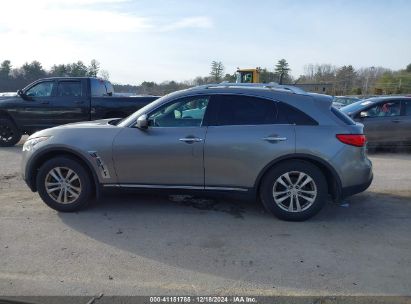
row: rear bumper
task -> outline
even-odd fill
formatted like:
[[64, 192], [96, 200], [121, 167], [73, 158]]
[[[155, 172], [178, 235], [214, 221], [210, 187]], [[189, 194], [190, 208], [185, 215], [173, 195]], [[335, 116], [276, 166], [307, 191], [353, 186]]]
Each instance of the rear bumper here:
[[371, 172], [371, 175], [368, 181], [364, 183], [353, 186], [346, 187], [342, 188], [342, 198], [345, 198], [362, 192], [366, 190], [371, 184], [373, 179], [373, 175]]

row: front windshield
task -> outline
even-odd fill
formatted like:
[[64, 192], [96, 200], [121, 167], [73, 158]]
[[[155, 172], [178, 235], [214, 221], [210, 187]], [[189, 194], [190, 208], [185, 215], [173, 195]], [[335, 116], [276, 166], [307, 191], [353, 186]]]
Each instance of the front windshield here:
[[369, 99], [367, 100], [361, 100], [359, 101], [343, 107], [339, 110], [347, 114], [349, 114], [355, 112], [359, 110], [365, 106], [372, 104], [374, 101]]
[[345, 105], [349, 105], [360, 100], [361, 99], [356, 98], [344, 97], [334, 97], [334, 98], [333, 102], [337, 102], [342, 104]]

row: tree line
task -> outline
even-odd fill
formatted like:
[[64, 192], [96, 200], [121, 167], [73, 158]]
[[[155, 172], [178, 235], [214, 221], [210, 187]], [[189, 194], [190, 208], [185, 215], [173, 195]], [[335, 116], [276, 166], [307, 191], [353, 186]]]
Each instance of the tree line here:
[[[404, 68], [396, 71], [386, 68], [373, 66], [364, 68], [356, 69], [351, 65], [346, 65], [339, 67], [329, 64], [309, 64], [304, 67], [304, 73], [297, 78], [295, 78], [290, 74], [291, 70], [288, 63], [285, 59], [281, 59], [276, 63], [271, 71], [267, 68], [260, 69], [260, 82], [264, 83], [277, 82], [275, 83], [289, 84], [303, 87], [308, 91], [316, 91], [333, 95], [359, 95], [363, 96], [376, 95], [405, 94], [411, 93], [411, 63]], [[202, 78], [198, 77], [194, 80], [200, 84], [205, 83], [227, 81], [231, 82], [235, 81], [235, 74], [224, 74], [224, 65], [220, 62], [212, 62], [210, 76]]]
[[80, 77], [99, 77], [107, 79], [109, 78], [108, 72], [104, 70], [100, 70], [100, 64], [97, 60], [93, 59], [88, 66], [81, 61], [78, 61], [73, 63], [53, 65], [50, 70], [46, 70], [39, 61], [33, 61], [30, 63], [26, 62], [20, 67], [13, 68], [10, 60], [4, 60], [0, 65], [0, 91], [9, 91], [7, 92], [15, 91], [24, 87], [32, 82], [41, 78], [50, 77], [61, 77], [65, 76]]
[[[272, 68], [260, 68], [260, 81], [264, 83], [275, 82], [300, 86], [309, 91], [315, 91], [335, 95], [361, 95], [404, 94], [411, 93], [411, 63], [403, 69], [395, 71], [382, 67], [369, 67], [356, 69], [351, 65], [346, 65], [339, 67], [329, 64], [309, 64], [305, 66], [303, 74], [296, 78], [291, 75], [291, 70], [285, 58], [273, 64]], [[0, 92], [9, 92], [17, 90], [40, 78], [68, 76], [79, 77], [98, 77], [109, 80], [109, 73], [105, 70], [101, 69], [98, 61], [94, 59], [87, 65], [81, 61], [71, 63], [54, 65], [48, 70], [44, 69], [41, 63], [37, 61], [26, 63], [19, 67], [13, 67], [10, 60], [4, 60], [0, 65]], [[224, 64], [220, 61], [211, 61], [209, 76], [198, 76], [191, 80], [179, 82], [173, 80], [160, 83], [145, 81], [138, 85], [113, 83], [116, 92], [143, 94], [164, 95], [174, 91], [188, 88], [192, 86], [224, 82], [236, 82], [236, 73], [225, 73]]]

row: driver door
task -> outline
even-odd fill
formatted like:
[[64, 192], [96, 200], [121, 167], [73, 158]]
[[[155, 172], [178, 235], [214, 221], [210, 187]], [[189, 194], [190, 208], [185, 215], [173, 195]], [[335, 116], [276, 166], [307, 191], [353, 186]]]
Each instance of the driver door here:
[[46, 80], [48, 81], [37, 82], [25, 92], [27, 97], [21, 99], [21, 103], [19, 105], [20, 109], [16, 114], [18, 119], [27, 129], [31, 130], [44, 129], [53, 126], [52, 122], [55, 114], [50, 110], [49, 105], [55, 98], [55, 81], [51, 80]]
[[370, 144], [391, 144], [401, 140], [401, 124], [398, 123], [401, 117], [401, 104], [400, 100], [388, 100], [390, 101], [385, 101], [373, 106], [362, 112], [365, 117], [357, 117], [357, 121], [358, 121], [364, 124], [364, 131]]
[[209, 96], [196, 96], [174, 100], [148, 113], [149, 127], [144, 130], [133, 127], [124, 128], [116, 138], [113, 144], [113, 156], [119, 184], [128, 187], [179, 188], [204, 188], [203, 148], [207, 129], [201, 125], [208, 104]]

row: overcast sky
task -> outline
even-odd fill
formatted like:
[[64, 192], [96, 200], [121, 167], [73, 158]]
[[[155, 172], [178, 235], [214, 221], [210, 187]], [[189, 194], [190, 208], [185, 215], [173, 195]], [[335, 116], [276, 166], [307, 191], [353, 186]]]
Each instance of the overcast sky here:
[[350, 63], [356, 68], [374, 66], [381, 66], [393, 69], [403, 68], [411, 62], [411, 1], [407, 0], [307, 1], [264, 1], [172, 0], [168, 1], [146, 0], [7, 0], [0, 3], [0, 61], [9, 59], [15, 67], [27, 61], [39, 60], [46, 69], [55, 63], [67, 63], [81, 60], [87, 63], [93, 58], [99, 61], [103, 69], [108, 71], [113, 82], [136, 84], [146, 81], [187, 80], [208, 75], [211, 60], [223, 61], [226, 73], [234, 73], [237, 67], [246, 68], [260, 66], [273, 70], [274, 64], [283, 57], [289, 62], [293, 76], [298, 77], [303, 71], [305, 64], [328, 63], [339, 66]]

